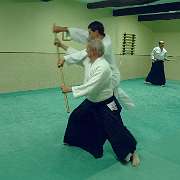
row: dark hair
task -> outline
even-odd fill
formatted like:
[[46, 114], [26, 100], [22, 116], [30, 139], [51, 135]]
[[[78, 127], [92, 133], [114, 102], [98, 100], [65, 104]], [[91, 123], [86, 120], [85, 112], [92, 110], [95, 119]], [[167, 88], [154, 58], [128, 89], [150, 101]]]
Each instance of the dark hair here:
[[104, 29], [104, 27], [102, 23], [98, 21], [93, 21], [95, 22], [91, 22], [88, 26], [88, 29], [90, 29], [94, 32], [97, 30], [99, 33], [100, 34], [104, 36], [105, 36]]

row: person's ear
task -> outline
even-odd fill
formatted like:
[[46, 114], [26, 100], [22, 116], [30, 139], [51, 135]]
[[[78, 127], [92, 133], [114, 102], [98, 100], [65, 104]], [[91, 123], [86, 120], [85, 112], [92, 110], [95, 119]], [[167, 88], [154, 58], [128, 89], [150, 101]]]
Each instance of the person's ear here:
[[95, 32], [97, 36], [99, 33], [99, 31], [97, 30]]

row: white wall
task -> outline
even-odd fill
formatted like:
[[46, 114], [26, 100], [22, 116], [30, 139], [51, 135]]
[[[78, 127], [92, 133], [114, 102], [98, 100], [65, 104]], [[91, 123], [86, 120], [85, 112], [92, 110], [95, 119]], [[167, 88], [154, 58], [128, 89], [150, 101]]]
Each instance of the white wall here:
[[[38, 1], [14, 1], [9, 4], [9, 0], [1, 2], [0, 11], [0, 24], [1, 28], [0, 33], [0, 52], [6, 51], [11, 51], [20, 52], [24, 51], [43, 52], [43, 53], [18, 54], [0, 53], [0, 92], [6, 92], [55, 87], [59, 86], [60, 81], [57, 77], [57, 72], [58, 70], [56, 66], [57, 57], [55, 53], [56, 49], [53, 44], [54, 37], [52, 31], [52, 24], [56, 23], [60, 25], [78, 27], [86, 29], [90, 21], [99, 20], [104, 23], [107, 33], [111, 35], [113, 43], [113, 52], [117, 54], [121, 53], [122, 36], [124, 32], [137, 34], [136, 51], [136, 56], [124, 56], [116, 55], [117, 59], [117, 63], [120, 69], [122, 79], [127, 79], [146, 76], [147, 72], [149, 69], [149, 57], [139, 56], [137, 55], [149, 54], [151, 50], [153, 41], [153, 34], [151, 30], [143, 24], [137, 22], [137, 18], [135, 16], [117, 17], [112, 17], [112, 9], [88, 10], [85, 5], [69, 0], [55, 0], [45, 3]], [[64, 71], [66, 83], [70, 85], [82, 82], [83, 70], [76, 66], [69, 67], [65, 66]], [[71, 42], [64, 42], [66, 43], [80, 49], [84, 48], [84, 46]]]

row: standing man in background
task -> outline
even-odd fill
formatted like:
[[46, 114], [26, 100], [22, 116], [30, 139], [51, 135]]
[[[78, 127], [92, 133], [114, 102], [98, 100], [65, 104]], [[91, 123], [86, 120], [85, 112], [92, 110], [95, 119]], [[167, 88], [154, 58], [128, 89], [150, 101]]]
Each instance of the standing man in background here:
[[156, 85], [165, 86], [166, 81], [164, 69], [164, 61], [167, 60], [167, 52], [165, 48], [164, 47], [164, 41], [159, 41], [159, 46], [154, 48], [152, 51], [151, 55], [152, 65], [151, 69], [148, 75], [145, 80], [145, 83], [148, 84], [152, 84]]

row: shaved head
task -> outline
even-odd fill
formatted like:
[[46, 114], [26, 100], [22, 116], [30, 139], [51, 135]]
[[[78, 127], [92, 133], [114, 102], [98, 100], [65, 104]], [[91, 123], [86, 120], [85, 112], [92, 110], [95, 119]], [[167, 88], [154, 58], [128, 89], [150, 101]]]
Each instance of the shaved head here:
[[159, 41], [159, 44], [164, 44], [164, 41], [160, 40], [162, 41]]

